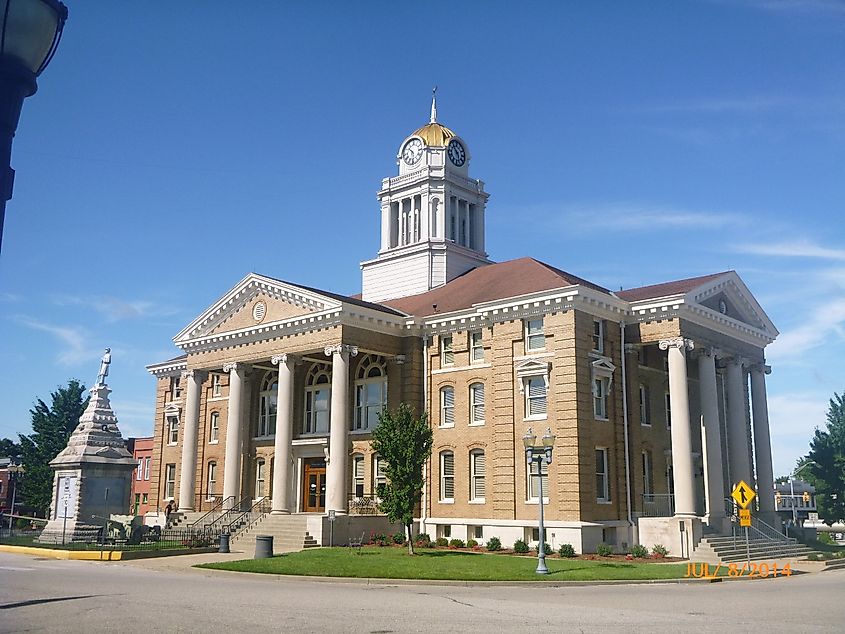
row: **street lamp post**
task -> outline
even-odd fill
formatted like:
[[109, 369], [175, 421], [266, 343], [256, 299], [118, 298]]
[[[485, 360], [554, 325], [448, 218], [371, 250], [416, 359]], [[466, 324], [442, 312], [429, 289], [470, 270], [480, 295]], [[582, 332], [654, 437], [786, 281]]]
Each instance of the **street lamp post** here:
[[58, 0], [0, 0], [0, 248], [2, 248], [2, 237], [6, 203], [11, 199], [15, 172], [11, 167], [11, 146], [19, 121], [23, 100], [37, 92], [36, 79], [49, 63], [58, 45], [67, 16], [67, 7]]
[[539, 534], [537, 574], [548, 574], [548, 569], [545, 562], [544, 501], [543, 496], [542, 464], [550, 465], [552, 461], [553, 447], [556, 438], [548, 427], [539, 445], [535, 445], [536, 436], [530, 427], [522, 438], [525, 449], [528, 471], [530, 477], [532, 463], [537, 463], [539, 510]]
[[802, 464], [789, 475], [790, 491], [790, 504], [792, 513], [793, 527], [797, 527], [797, 512], [795, 503], [794, 486], [794, 477], [807, 467], [813, 464], [818, 464], [813, 460], [808, 460]]
[[9, 535], [11, 536], [12, 532], [16, 501], [16, 486], [17, 482], [24, 470], [23, 467], [13, 464], [8, 468], [9, 476], [9, 480], [12, 484], [12, 488], [11, 507], [9, 515]]

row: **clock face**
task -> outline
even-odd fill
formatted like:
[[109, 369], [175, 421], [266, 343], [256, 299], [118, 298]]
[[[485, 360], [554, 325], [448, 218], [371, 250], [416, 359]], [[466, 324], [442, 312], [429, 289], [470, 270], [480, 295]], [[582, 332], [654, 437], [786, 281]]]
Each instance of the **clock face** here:
[[423, 142], [418, 138], [413, 138], [407, 142], [402, 151], [402, 160], [408, 165], [412, 165], [418, 162], [422, 156], [423, 150]]
[[466, 160], [466, 152], [462, 145], [457, 140], [452, 140], [448, 146], [447, 152], [450, 159], [453, 164], [458, 167], [463, 166]]

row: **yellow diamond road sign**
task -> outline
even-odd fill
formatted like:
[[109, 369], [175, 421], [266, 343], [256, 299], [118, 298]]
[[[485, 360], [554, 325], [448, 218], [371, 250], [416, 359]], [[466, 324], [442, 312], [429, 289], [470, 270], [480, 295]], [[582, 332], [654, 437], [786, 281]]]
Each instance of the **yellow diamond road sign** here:
[[732, 497], [742, 509], [747, 509], [756, 495], [755, 491], [747, 484], [741, 480], [735, 487], [732, 492]]

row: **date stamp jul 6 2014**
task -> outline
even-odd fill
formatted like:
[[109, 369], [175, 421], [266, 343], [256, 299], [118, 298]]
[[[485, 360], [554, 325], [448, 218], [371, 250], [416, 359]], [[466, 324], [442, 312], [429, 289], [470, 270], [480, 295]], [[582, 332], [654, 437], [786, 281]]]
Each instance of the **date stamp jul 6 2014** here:
[[766, 578], [785, 577], [791, 577], [793, 573], [791, 568], [791, 564], [787, 563], [779, 567], [776, 561], [771, 562], [746, 562], [725, 564], [721, 562], [714, 566], [707, 563], [688, 562], [685, 578], [692, 578], [713, 579], [721, 576], [725, 577], [736, 578], [742, 577], [762, 579]]

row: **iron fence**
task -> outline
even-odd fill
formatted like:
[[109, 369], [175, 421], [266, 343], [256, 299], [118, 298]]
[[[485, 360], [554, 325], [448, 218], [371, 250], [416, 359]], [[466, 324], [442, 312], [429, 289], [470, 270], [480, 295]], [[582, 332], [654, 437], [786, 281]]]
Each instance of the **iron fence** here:
[[104, 534], [104, 528], [91, 528], [80, 535], [78, 530], [75, 537], [76, 541], [70, 541], [70, 535], [63, 544], [61, 535], [56, 536], [48, 542], [38, 542], [41, 530], [19, 529], [6, 530], [0, 533], [0, 544], [74, 550], [159, 551], [217, 547], [219, 536], [208, 532], [188, 529], [164, 529], [158, 526], [136, 526], [129, 533], [111, 530]]

